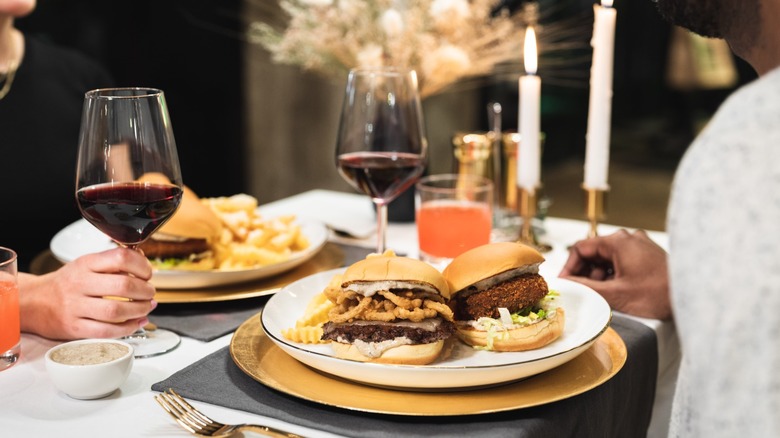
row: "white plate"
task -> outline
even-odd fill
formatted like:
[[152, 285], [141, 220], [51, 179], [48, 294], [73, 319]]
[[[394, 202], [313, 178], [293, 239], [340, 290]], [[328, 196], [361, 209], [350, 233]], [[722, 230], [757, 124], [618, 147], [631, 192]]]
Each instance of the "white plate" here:
[[[266, 278], [292, 269], [302, 264], [313, 257], [327, 243], [328, 233], [327, 227], [322, 222], [299, 217], [295, 220], [301, 227], [301, 231], [309, 240], [310, 246], [304, 250], [294, 253], [290, 259], [280, 263], [251, 269], [231, 271], [191, 271], [159, 270], [154, 272], [151, 282], [159, 289], [187, 289], [212, 287]], [[102, 251], [117, 247], [110, 239], [84, 219], [80, 219], [64, 228], [55, 235], [50, 243], [50, 248], [54, 256], [60, 261], [64, 263], [70, 262], [83, 255]]]
[[283, 350], [299, 361], [314, 368], [346, 379], [377, 386], [421, 390], [442, 390], [493, 385], [519, 380], [551, 369], [570, 361], [583, 352], [607, 329], [612, 315], [609, 305], [598, 293], [579, 283], [557, 278], [547, 279], [549, 286], [560, 293], [560, 304], [566, 311], [565, 329], [560, 338], [540, 349], [523, 352], [494, 352], [478, 350], [457, 341], [451, 356], [428, 365], [420, 366], [374, 364], [335, 358], [329, 344], [304, 344], [286, 341], [281, 334], [282, 329], [293, 327], [314, 295], [322, 291], [334, 275], [344, 269], [336, 269], [315, 274], [295, 282], [285, 287], [268, 301], [261, 315], [262, 326], [267, 335]]

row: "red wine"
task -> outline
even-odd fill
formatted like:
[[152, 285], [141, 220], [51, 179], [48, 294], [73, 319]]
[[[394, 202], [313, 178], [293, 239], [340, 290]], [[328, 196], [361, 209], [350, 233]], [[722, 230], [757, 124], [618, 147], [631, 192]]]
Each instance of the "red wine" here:
[[369, 195], [376, 200], [387, 202], [391, 201], [415, 182], [424, 170], [424, 161], [420, 155], [408, 153], [378, 152], [357, 152], [340, 155], [337, 160], [339, 172], [351, 185]]
[[78, 204], [84, 218], [116, 242], [127, 245], [137, 245], [144, 241], [173, 215], [181, 201], [182, 189], [175, 186], [140, 183], [109, 184], [105, 183], [86, 187], [79, 190], [76, 195]]

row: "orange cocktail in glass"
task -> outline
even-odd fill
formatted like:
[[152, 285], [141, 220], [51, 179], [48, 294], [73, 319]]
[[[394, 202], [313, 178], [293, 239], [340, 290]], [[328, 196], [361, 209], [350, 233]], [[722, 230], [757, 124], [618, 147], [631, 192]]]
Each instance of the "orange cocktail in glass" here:
[[493, 184], [489, 179], [474, 174], [444, 174], [424, 177], [416, 185], [416, 219], [420, 256], [421, 260], [428, 262], [437, 267], [442, 268], [453, 258], [465, 251], [480, 245], [489, 243], [492, 226]]
[[20, 327], [19, 298], [18, 289], [15, 283], [9, 282], [0, 282], [0, 353], [8, 351], [20, 341]]
[[491, 207], [483, 203], [452, 201], [443, 200], [425, 203], [421, 206], [417, 214], [417, 219], [419, 246], [421, 252], [428, 256], [443, 258], [453, 258], [469, 249], [488, 243], [490, 239], [492, 219]]
[[20, 354], [20, 321], [19, 298], [17, 275], [16, 254], [11, 250], [0, 247], [0, 372], [16, 363]]

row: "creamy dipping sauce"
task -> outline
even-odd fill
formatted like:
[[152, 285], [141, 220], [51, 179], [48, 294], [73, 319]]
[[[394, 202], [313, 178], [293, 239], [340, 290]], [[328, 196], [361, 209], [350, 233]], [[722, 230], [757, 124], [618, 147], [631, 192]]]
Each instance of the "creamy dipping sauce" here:
[[117, 359], [127, 354], [129, 350], [128, 346], [110, 342], [99, 342], [97, 343], [85, 343], [65, 346], [56, 350], [51, 353], [51, 359], [56, 362], [68, 365], [91, 365], [109, 362]]

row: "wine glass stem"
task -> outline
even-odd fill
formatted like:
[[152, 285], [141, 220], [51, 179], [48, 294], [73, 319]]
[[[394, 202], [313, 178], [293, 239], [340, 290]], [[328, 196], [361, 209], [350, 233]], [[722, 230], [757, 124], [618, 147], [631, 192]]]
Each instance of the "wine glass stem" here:
[[[139, 327], [135, 332], [131, 334], [124, 337], [126, 339], [143, 339], [148, 338], [148, 334], [144, 327]], [[126, 244], [117, 242], [118, 245], [125, 248], [136, 251], [140, 251], [137, 244]]]
[[386, 243], [387, 215], [387, 204], [379, 202], [380, 203], [376, 203], [377, 232], [377, 248], [376, 253], [381, 254], [385, 251]]

